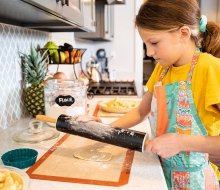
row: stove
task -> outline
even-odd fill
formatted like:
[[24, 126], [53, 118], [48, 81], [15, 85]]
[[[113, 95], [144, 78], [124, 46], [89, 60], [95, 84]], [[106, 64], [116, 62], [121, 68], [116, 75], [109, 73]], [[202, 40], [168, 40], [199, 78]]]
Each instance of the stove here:
[[132, 96], [137, 95], [137, 94], [134, 81], [103, 81], [99, 83], [93, 83], [93, 82], [89, 84], [88, 90], [88, 94], [93, 95], [121, 95], [126, 96], [124, 95]]

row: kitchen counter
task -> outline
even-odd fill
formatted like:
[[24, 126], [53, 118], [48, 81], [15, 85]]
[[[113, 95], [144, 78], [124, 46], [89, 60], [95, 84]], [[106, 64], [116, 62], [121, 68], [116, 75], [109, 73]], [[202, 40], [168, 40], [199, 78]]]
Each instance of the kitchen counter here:
[[[50, 189], [57, 190], [70, 190], [74, 189], [81, 190], [111, 190], [115, 189], [126, 190], [144, 190], [148, 189], [155, 190], [167, 190], [165, 179], [163, 175], [162, 169], [159, 160], [157, 156], [151, 153], [145, 153], [135, 152], [132, 166], [128, 184], [118, 187], [106, 186], [96, 185], [92, 185], [76, 183], [60, 182], [56, 181], [42, 180], [31, 179], [30, 186], [29, 190], [46, 190]], [[27, 127], [28, 123], [30, 119], [26, 118], [18, 121], [15, 126], [11, 126], [4, 130], [0, 128], [0, 145], [1, 143], [0, 153], [1, 155], [7, 151], [17, 148], [22, 148], [26, 147], [35, 149], [39, 152], [38, 159], [48, 151], [54, 144], [57, 140], [53, 140], [49, 142], [36, 144], [33, 145], [29, 144], [21, 144], [15, 143], [12, 139], [12, 135], [17, 131]], [[148, 120], [146, 120], [131, 129], [146, 132], [150, 134], [149, 124]], [[97, 101], [106, 100], [102, 98], [96, 98], [89, 101], [89, 114], [92, 114], [96, 105]], [[103, 123], [110, 123], [117, 118], [101, 118]], [[60, 138], [65, 134], [61, 133]], [[26, 171], [26, 169], [23, 170]]]

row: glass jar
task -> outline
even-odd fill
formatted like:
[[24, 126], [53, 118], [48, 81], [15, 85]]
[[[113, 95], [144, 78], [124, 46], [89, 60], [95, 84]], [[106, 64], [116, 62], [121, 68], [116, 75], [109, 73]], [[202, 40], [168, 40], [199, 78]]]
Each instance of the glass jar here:
[[[72, 116], [77, 115], [82, 115], [86, 114], [86, 110], [87, 104], [86, 105], [87, 93], [87, 86], [85, 86], [83, 81], [75, 80], [48, 80], [46, 83], [44, 90], [45, 108], [45, 114], [50, 117], [57, 119], [59, 115], [63, 114]], [[55, 124], [49, 123], [47, 124], [54, 126], [55, 126]]]

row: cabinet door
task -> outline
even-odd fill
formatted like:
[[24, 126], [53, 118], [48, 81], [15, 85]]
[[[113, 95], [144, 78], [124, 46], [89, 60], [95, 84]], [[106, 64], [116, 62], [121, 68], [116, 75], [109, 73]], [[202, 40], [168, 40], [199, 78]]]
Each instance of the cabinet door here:
[[95, 32], [76, 32], [75, 35], [76, 38], [85, 39], [95, 41], [109, 41], [113, 40], [114, 34], [114, 6], [106, 5], [105, 1], [103, 0], [96, 0], [95, 10], [96, 18], [96, 28]]
[[[64, 1], [60, 0], [21, 0], [29, 4], [31, 4], [56, 16], [64, 21], [68, 22], [66, 23], [71, 23], [76, 24], [81, 27], [82, 25], [83, 27], [83, 19], [82, 4], [82, 0], [68, 0]], [[64, 4], [61, 3], [63, 2]]]
[[[64, 4], [62, 7], [60, 14], [62, 15], [62, 18], [67, 20], [68, 21], [78, 24], [79, 26], [83, 26], [83, 1], [81, 0], [67, 0], [68, 4]], [[62, 5], [62, 4], [60, 1], [59, 3]]]
[[95, 24], [96, 20], [95, 11], [95, 0], [82, 0], [83, 2], [83, 9], [84, 25], [85, 29], [86, 29], [90, 32], [95, 32], [96, 28]]
[[58, 13], [56, 12], [60, 12], [62, 8], [61, 5], [62, 4], [57, 3], [56, 0], [21, 0], [29, 4], [34, 5], [42, 9], [43, 10], [53, 12], [56, 14]]
[[104, 18], [105, 18], [104, 22], [104, 26], [105, 38], [111, 40], [109, 39], [113, 39], [114, 37], [114, 6], [106, 5], [105, 6], [105, 12], [104, 10], [105, 15]]

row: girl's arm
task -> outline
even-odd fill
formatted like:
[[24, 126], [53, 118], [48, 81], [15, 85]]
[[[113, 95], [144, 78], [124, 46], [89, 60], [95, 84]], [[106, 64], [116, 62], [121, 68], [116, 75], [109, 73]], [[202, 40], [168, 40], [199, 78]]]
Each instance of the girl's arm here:
[[[220, 136], [197, 136], [187, 135], [181, 134], [167, 133], [149, 141], [146, 145], [145, 150], [153, 152], [164, 158], [168, 158], [177, 154], [183, 151], [184, 151], [205, 152], [220, 157]], [[220, 104], [216, 104], [216, 106], [220, 111]]]
[[[206, 137], [200, 136], [194, 136], [191, 138], [187, 136], [188, 137], [181, 137], [183, 142], [183, 148], [182, 146], [183, 151], [188, 149], [191, 151], [205, 152], [216, 155], [219, 155], [220, 158], [220, 136], [210, 136]], [[216, 104], [217, 107], [220, 111], [220, 104]], [[220, 126], [219, 127], [220, 129]]]
[[189, 151], [204, 152], [212, 154], [219, 155], [220, 157], [220, 136], [205, 136], [207, 137], [201, 136], [188, 136], [188, 135], [185, 137], [183, 136], [179, 138], [182, 138], [183, 145], [182, 147], [182, 151], [189, 150]]
[[164, 158], [168, 158], [177, 154], [183, 151], [185, 151], [202, 152], [220, 156], [220, 136], [195, 136], [182, 134], [168, 133], [163, 135], [162, 135], [150, 141], [149, 142], [146, 147], [146, 151], [150, 151], [157, 154], [162, 157]]
[[[183, 139], [184, 144], [183, 149], [190, 149], [191, 151], [206, 152], [212, 154], [219, 155], [220, 157], [220, 136], [211, 136], [205, 137], [201, 136], [197, 136], [192, 138], [187, 137]], [[220, 111], [220, 104], [216, 104], [217, 107]]]
[[151, 106], [152, 94], [148, 91], [143, 97], [143, 98], [139, 106], [126, 114], [124, 116], [117, 120], [110, 124], [113, 126], [115, 126], [123, 128], [129, 128], [141, 122], [150, 112]]

